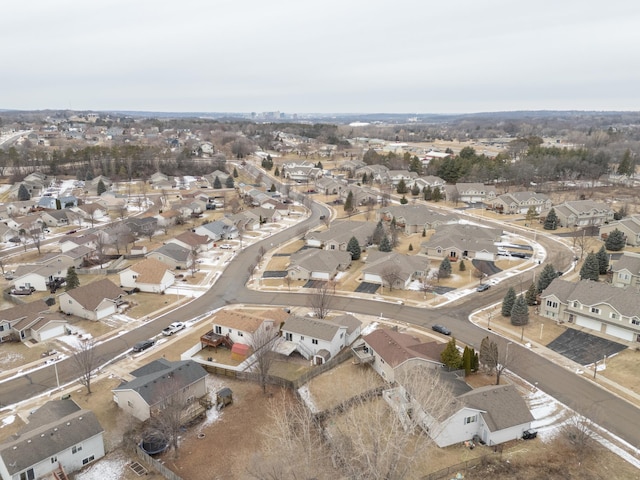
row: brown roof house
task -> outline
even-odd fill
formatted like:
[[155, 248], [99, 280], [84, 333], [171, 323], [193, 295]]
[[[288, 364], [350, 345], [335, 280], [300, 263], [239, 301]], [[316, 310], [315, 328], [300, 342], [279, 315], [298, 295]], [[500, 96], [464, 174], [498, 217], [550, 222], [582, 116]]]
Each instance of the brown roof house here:
[[175, 276], [169, 267], [164, 263], [152, 258], [147, 258], [120, 272], [120, 286], [128, 291], [137, 288], [139, 291], [149, 293], [162, 293], [175, 282]]
[[67, 478], [67, 474], [75, 471], [103, 457], [105, 453], [103, 435], [104, 431], [93, 412], [82, 409], [71, 399], [49, 401], [30, 415], [28, 424], [0, 445], [0, 478], [13, 480], [51, 478]]
[[80, 317], [85, 319], [97, 321], [117, 312], [120, 305], [124, 303], [122, 299], [127, 293], [107, 279], [102, 279], [92, 283], [72, 289], [63, 293], [58, 296], [59, 307], [62, 312]]
[[454, 261], [465, 258], [494, 261], [499, 253], [497, 244], [501, 239], [502, 231], [470, 224], [454, 224], [440, 226], [430, 239], [421, 244], [421, 253], [430, 256], [442, 258], [446, 257]]
[[0, 311], [0, 341], [12, 336], [17, 339], [23, 342], [30, 340], [34, 340], [38, 342], [42, 342], [65, 334], [66, 328], [68, 322], [57, 313], [51, 312], [44, 300], [39, 300], [32, 302], [23, 304], [7, 309]]

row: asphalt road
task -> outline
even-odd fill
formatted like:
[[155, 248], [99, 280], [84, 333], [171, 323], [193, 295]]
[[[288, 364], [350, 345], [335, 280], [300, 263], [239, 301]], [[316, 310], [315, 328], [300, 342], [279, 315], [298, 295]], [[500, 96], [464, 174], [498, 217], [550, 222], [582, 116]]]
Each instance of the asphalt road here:
[[[640, 430], [636, 427], [640, 413], [637, 408], [578, 375], [514, 343], [509, 346], [509, 356], [514, 359], [509, 369], [566, 405], [588, 417], [593, 418], [603, 427], [636, 447], [640, 445]], [[260, 246], [283, 243], [291, 238], [291, 231], [284, 231], [245, 249], [236, 256], [226, 269], [223, 281], [218, 281], [208, 292], [176, 310], [151, 321], [144, 325], [98, 346], [97, 353], [103, 360], [114, 358], [125, 352], [136, 342], [156, 335], [172, 321], [186, 321], [228, 304], [263, 304], [275, 306], [307, 306], [310, 294], [252, 291], [245, 287], [249, 274], [249, 266], [255, 264]], [[335, 297], [332, 309], [385, 317], [427, 328], [436, 323], [446, 325], [460, 341], [479, 348], [481, 340], [489, 333], [468, 321], [469, 314], [486, 305], [501, 301], [508, 287], [516, 283], [528, 286], [534, 273], [528, 272], [510, 282], [503, 282], [482, 293], [474, 293], [446, 307], [435, 309], [420, 308], [351, 297]], [[18, 402], [49, 390], [57, 385], [56, 374], [53, 365], [1, 384], [0, 393], [0, 404], [6, 405]], [[557, 269], [566, 270], [574, 254], [552, 238], [540, 236], [536, 239], [546, 248]], [[57, 363], [58, 379], [62, 385], [76, 377], [71, 358]], [[313, 203], [311, 217], [295, 228], [298, 232], [301, 227], [312, 228], [320, 223], [319, 216], [329, 214], [325, 207]], [[505, 340], [490, 333], [491, 338], [505, 347]]]

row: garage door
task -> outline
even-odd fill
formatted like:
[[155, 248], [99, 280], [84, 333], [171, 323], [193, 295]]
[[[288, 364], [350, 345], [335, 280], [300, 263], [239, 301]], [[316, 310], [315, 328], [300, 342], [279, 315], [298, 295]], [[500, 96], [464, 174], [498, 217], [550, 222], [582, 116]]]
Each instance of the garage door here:
[[65, 325], [57, 325], [46, 329], [41, 330], [39, 334], [39, 341], [42, 342], [65, 334]]
[[312, 272], [311, 274], [311, 278], [315, 280], [329, 280], [329, 273], [327, 272]]
[[591, 319], [579, 316], [576, 321], [576, 325], [588, 328], [596, 331], [600, 331], [601, 329], [601, 322]]
[[382, 280], [380, 276], [375, 274], [365, 273], [363, 277], [363, 282], [371, 283], [382, 284]]
[[606, 333], [612, 336], [628, 341], [633, 341], [634, 337], [634, 333], [632, 331], [613, 325], [607, 325], [606, 329]]
[[493, 261], [494, 259], [494, 254], [490, 252], [482, 251], [478, 251], [480, 252], [476, 252], [475, 258], [479, 260]]

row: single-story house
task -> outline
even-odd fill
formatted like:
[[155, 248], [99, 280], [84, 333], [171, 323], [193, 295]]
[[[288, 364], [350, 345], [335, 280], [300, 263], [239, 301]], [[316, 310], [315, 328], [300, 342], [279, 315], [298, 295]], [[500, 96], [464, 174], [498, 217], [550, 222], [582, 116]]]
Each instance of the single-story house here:
[[405, 289], [409, 287], [410, 283], [414, 280], [427, 278], [430, 261], [427, 257], [416, 255], [405, 255], [393, 252], [380, 252], [376, 250], [370, 250], [367, 255], [366, 260], [366, 264], [362, 272], [363, 276], [361, 281], [381, 285], [385, 287]]
[[195, 228], [193, 232], [202, 236], [206, 236], [215, 242], [225, 239], [233, 239], [237, 237], [239, 232], [236, 226], [230, 222], [219, 220], [210, 222]]
[[396, 227], [404, 229], [404, 233], [408, 235], [416, 233], [421, 233], [426, 230], [435, 229], [442, 225], [448, 224], [457, 221], [457, 217], [450, 215], [446, 215], [435, 211], [425, 205], [401, 205], [395, 206], [381, 207], [376, 214], [376, 219], [386, 222], [390, 222], [395, 219]]
[[544, 212], [548, 212], [552, 206], [552, 201], [546, 194], [524, 191], [505, 193], [497, 197], [491, 202], [491, 208], [501, 213], [510, 214], [527, 214], [529, 210], [532, 206], [538, 215]]
[[109, 280], [105, 278], [64, 292], [58, 295], [58, 303], [62, 312], [95, 321], [99, 320], [117, 312], [119, 306], [123, 303], [122, 298], [127, 294], [124, 291]]
[[142, 292], [153, 293], [164, 293], [175, 281], [175, 276], [169, 267], [164, 263], [152, 258], [147, 258], [127, 268], [119, 273], [120, 281], [120, 286], [124, 289], [128, 290], [136, 288]]
[[172, 269], [185, 270], [190, 268], [193, 263], [193, 256], [190, 249], [186, 248], [174, 243], [168, 243], [147, 254], [147, 258], [152, 258], [160, 261], [167, 265]]
[[477, 202], [491, 203], [496, 198], [497, 194], [494, 186], [485, 185], [481, 183], [458, 183], [454, 185], [448, 185], [444, 187], [446, 200], [452, 202], [479, 203]]
[[344, 251], [308, 249], [291, 255], [290, 265], [287, 268], [287, 274], [291, 279], [298, 280], [332, 280], [338, 272], [346, 270], [351, 265], [351, 253]]
[[64, 260], [59, 262], [55, 261], [45, 265], [22, 265], [17, 268], [14, 277], [13, 284], [16, 289], [26, 289], [33, 288], [37, 291], [49, 291], [54, 285], [59, 286], [66, 277], [68, 268], [73, 265], [70, 260]]
[[430, 239], [421, 244], [421, 253], [430, 256], [441, 258], [447, 257], [453, 261], [468, 258], [473, 259], [494, 261], [498, 253], [497, 243], [501, 240], [502, 231], [470, 224], [453, 224], [440, 226]]
[[23, 304], [0, 311], [0, 342], [11, 336], [23, 342], [27, 341], [32, 339], [39, 342], [45, 341], [65, 334], [67, 322], [58, 315], [50, 311], [48, 306], [43, 299], [32, 302]]
[[209, 236], [201, 235], [191, 231], [187, 231], [178, 235], [169, 241], [168, 243], [174, 243], [190, 250], [194, 249], [201, 252], [210, 250], [213, 246], [213, 240]]
[[350, 239], [354, 236], [358, 241], [360, 246], [363, 247], [370, 244], [371, 237], [375, 229], [375, 225], [371, 222], [341, 221], [336, 221], [331, 224], [330, 228], [326, 230], [310, 232], [305, 235], [305, 245], [309, 247], [320, 248], [327, 250], [336, 250], [345, 251]]

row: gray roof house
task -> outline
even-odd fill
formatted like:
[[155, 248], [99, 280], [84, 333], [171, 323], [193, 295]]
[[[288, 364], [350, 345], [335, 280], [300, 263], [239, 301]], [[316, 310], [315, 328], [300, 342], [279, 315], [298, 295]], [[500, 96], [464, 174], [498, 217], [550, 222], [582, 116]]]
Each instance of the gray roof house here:
[[103, 436], [104, 431], [93, 412], [82, 409], [71, 399], [49, 401], [29, 416], [29, 423], [19, 431], [16, 436], [12, 436], [0, 445], [0, 478], [13, 480], [43, 478], [58, 473], [54, 478], [67, 478], [66, 474], [73, 472], [105, 456]]
[[168, 243], [147, 254], [147, 258], [153, 258], [162, 262], [174, 269], [186, 269], [190, 268], [193, 262], [193, 257], [191, 253], [191, 249], [186, 248], [180, 245], [173, 243]]
[[[207, 394], [207, 390], [205, 380], [208, 374], [202, 366], [191, 360], [171, 362], [161, 358], [130, 372], [131, 379], [123, 382], [113, 390], [114, 400], [122, 410], [143, 421], [162, 411], [173, 398], [187, 406], [192, 405], [198, 406], [197, 401]], [[183, 418], [187, 420], [194, 412], [186, 407]]]
[[11, 336], [23, 342], [31, 340], [41, 342], [64, 334], [67, 321], [60, 318], [59, 314], [50, 311], [46, 303], [42, 300], [19, 305], [0, 311], [0, 341], [7, 337]]
[[612, 285], [623, 288], [630, 287], [636, 288], [640, 287], [640, 253], [623, 252], [622, 256], [612, 265], [611, 269], [613, 273], [612, 281]]
[[382, 285], [386, 287], [406, 289], [413, 280], [425, 278], [427, 276], [430, 262], [427, 257], [416, 255], [405, 255], [394, 252], [380, 252], [376, 250], [370, 250], [367, 255], [365, 268], [362, 271], [362, 281], [364, 282]]
[[622, 232], [625, 236], [627, 245], [637, 247], [635, 246], [640, 246], [640, 215], [636, 214], [622, 219], [618, 221], [613, 221], [607, 224], [601, 225], [599, 231], [600, 236], [608, 235], [616, 229]]
[[333, 320], [324, 320], [305, 317], [292, 316], [288, 317], [281, 329], [283, 339], [291, 345], [291, 351], [296, 350], [307, 359], [312, 359], [315, 364], [322, 364], [334, 356], [355, 339], [354, 332], [359, 332], [357, 325], [358, 320], [354, 317], [349, 315], [343, 315]]
[[556, 278], [541, 294], [540, 315], [562, 322], [566, 322], [590, 329], [629, 342], [640, 342], [640, 294], [635, 288], [621, 288], [602, 282], [596, 282], [588, 280], [582, 280], [576, 283]]
[[402, 205], [396, 206], [381, 207], [376, 214], [376, 219], [389, 222], [395, 219], [397, 227], [404, 228], [404, 234], [420, 233], [424, 230], [435, 229], [442, 225], [459, 221], [456, 216], [446, 215], [435, 211], [425, 205]]
[[495, 210], [507, 214], [526, 214], [532, 206], [538, 214], [549, 211], [552, 206], [552, 201], [546, 194], [524, 191], [519, 192], [513, 192], [504, 194], [497, 197], [491, 202], [491, 207]]
[[197, 227], [193, 231], [199, 235], [204, 235], [215, 241], [219, 241], [223, 239], [232, 239], [238, 237], [238, 230], [236, 226], [220, 220], [216, 220]]
[[321, 248], [327, 250], [337, 250], [346, 251], [347, 244], [353, 236], [357, 239], [361, 247], [370, 244], [370, 239], [375, 229], [375, 224], [368, 222], [337, 221], [332, 223], [328, 230], [309, 232], [305, 237], [305, 244], [310, 247]]
[[575, 201], [569, 201], [553, 207], [557, 216], [559, 226], [563, 227], [580, 226], [596, 226], [605, 224], [614, 220], [614, 212], [610, 207], [605, 204], [591, 200], [579, 200]]
[[347, 269], [351, 263], [351, 253], [344, 251], [308, 249], [293, 254], [289, 265], [287, 268], [287, 275], [294, 280], [321, 280], [325, 281], [332, 280], [339, 271], [343, 271]]
[[431, 238], [421, 244], [421, 253], [431, 256], [442, 258], [447, 257], [451, 260], [455, 261], [466, 258], [494, 261], [498, 253], [497, 243], [503, 232], [497, 229], [487, 228], [469, 224], [455, 224], [453, 225], [444, 225], [438, 228]]
[[497, 195], [497, 193], [494, 186], [485, 185], [481, 183], [458, 183], [455, 185], [448, 185], [444, 188], [447, 201], [473, 203], [482, 202], [491, 203]]

